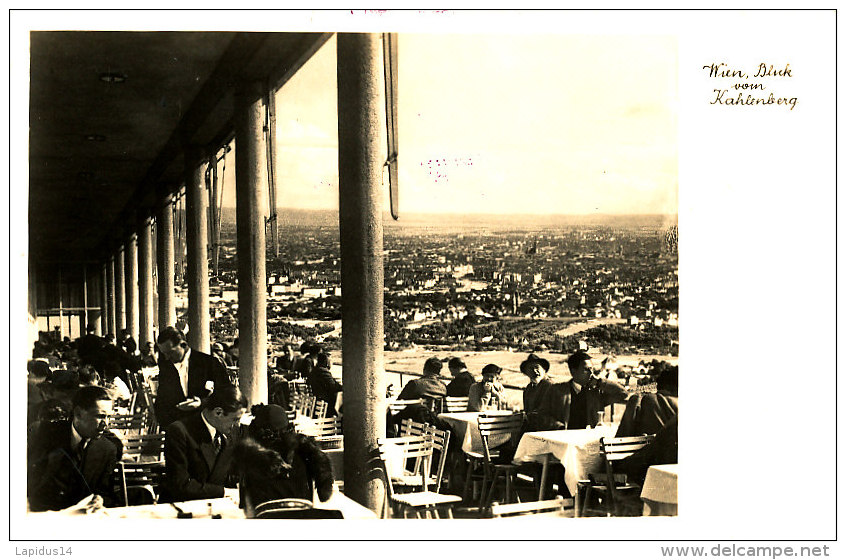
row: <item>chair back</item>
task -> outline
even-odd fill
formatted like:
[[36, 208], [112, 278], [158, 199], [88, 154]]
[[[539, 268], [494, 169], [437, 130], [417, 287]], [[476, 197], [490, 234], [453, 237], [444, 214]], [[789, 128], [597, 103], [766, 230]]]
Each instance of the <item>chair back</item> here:
[[140, 435], [145, 432], [147, 425], [147, 410], [140, 410], [130, 414], [117, 414], [110, 417], [109, 422], [109, 428], [110, 430], [123, 436], [134, 434]]
[[[609, 511], [615, 514], [617, 513], [617, 494], [618, 480], [613, 471], [613, 465], [615, 462], [626, 458], [643, 448], [654, 440], [655, 436], [653, 434], [637, 436], [614, 438], [604, 437], [600, 439], [600, 453], [604, 460], [607, 480], [605, 482], [608, 489], [608, 501]], [[622, 483], [625, 484], [623, 479]]]
[[490, 449], [507, 445], [516, 449], [524, 418], [522, 412], [516, 412], [516, 413], [504, 415], [499, 414], [495, 415], [480, 414], [477, 420], [480, 435], [482, 440], [486, 463], [490, 463], [493, 455]]
[[309, 427], [307, 435], [310, 435], [314, 437], [335, 436], [342, 434], [342, 428], [340, 419], [336, 417], [330, 417], [328, 418], [315, 418]]
[[315, 398], [314, 404], [311, 417], [317, 419], [322, 419], [326, 417], [328, 410], [328, 402]]
[[404, 418], [401, 423], [399, 433], [399, 437], [408, 436], [414, 436], [425, 435], [430, 427], [430, 425], [426, 423], [416, 421], [410, 418]]
[[313, 509], [313, 504], [310, 500], [289, 498], [285, 499], [280, 499], [264, 502], [255, 507], [254, 518], [279, 518], [276, 516], [296, 511], [310, 510]]
[[434, 492], [438, 493], [440, 492], [448, 451], [451, 432], [447, 430], [443, 430], [430, 426], [428, 432], [432, 440], [432, 456], [430, 460], [430, 468], [431, 474], [435, 481], [435, 487]]
[[156, 433], [154, 434], [129, 434], [124, 437], [124, 457], [138, 462], [143, 461], [158, 461], [163, 460], [165, 433]]
[[453, 397], [447, 396], [444, 400], [444, 404], [445, 412], [463, 412], [467, 411], [469, 404], [469, 397]]
[[613, 438], [604, 437], [600, 439], [600, 452], [607, 462], [614, 462], [628, 457], [654, 440], [655, 435], [643, 435], [639, 436]]
[[120, 461], [116, 467], [118, 477], [125, 506], [156, 503], [159, 495], [159, 488], [165, 479], [165, 465], [163, 461], [139, 463], [128, 461]]
[[501, 505], [495, 502], [491, 506], [491, 514], [493, 518], [503, 518], [529, 515], [538, 516], [563, 517], [565, 510], [574, 508], [574, 499], [557, 497], [556, 499]]
[[[377, 439], [379, 454], [385, 471], [389, 496], [394, 494], [394, 489], [392, 481], [393, 473], [389, 465], [400, 465], [404, 475], [421, 476], [421, 481], [428, 481], [430, 461], [433, 451], [433, 439], [429, 433], [424, 435]], [[406, 470], [409, 463], [414, 465], [411, 470]]]
[[388, 409], [391, 415], [395, 415], [404, 409], [408, 406], [415, 405], [424, 405], [424, 399], [396, 399], [388, 403]]

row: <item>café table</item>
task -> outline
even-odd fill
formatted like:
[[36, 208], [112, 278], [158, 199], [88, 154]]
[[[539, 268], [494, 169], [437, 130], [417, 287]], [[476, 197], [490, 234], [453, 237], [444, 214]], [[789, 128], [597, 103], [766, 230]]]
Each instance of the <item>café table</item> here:
[[588, 473], [599, 471], [603, 468], [599, 442], [601, 437], [613, 437], [617, 430], [618, 424], [609, 424], [586, 429], [528, 432], [523, 435], [515, 452], [514, 461], [518, 463], [541, 462], [542, 468], [540, 487], [538, 499], [543, 500], [544, 489], [547, 481], [550, 461], [557, 460], [564, 466], [565, 483], [571, 495], [576, 497], [578, 481], [587, 478]]
[[643, 510], [643, 516], [678, 516], [678, 499], [677, 494], [678, 464], [665, 464], [663, 465], [652, 465], [648, 469], [641, 494], [641, 498], [644, 503]]
[[[483, 453], [483, 445], [480, 433], [478, 427], [478, 418], [481, 414], [492, 415], [509, 415], [514, 412], [507, 410], [492, 410], [485, 412], [464, 412], [442, 413], [438, 415], [438, 419], [443, 421], [449, 425], [457, 441], [461, 442], [461, 449], [465, 452]], [[497, 436], [488, 443], [492, 448], [507, 442], [509, 436], [506, 434]]]

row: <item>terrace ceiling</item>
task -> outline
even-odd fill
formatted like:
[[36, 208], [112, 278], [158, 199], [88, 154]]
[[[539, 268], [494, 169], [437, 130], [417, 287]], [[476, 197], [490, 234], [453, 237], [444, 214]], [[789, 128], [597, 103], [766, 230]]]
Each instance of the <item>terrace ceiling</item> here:
[[[213, 150], [232, 135], [233, 93], [239, 83], [262, 80], [279, 87], [329, 38], [330, 34], [294, 33], [174, 32], [44, 32], [31, 32], [30, 65], [29, 202], [29, 247], [34, 263], [100, 261], [137, 225], [136, 211], [149, 213], [162, 192], [176, 190], [183, 180], [185, 146], [190, 145]], [[108, 73], [126, 77], [123, 82], [106, 81]]]

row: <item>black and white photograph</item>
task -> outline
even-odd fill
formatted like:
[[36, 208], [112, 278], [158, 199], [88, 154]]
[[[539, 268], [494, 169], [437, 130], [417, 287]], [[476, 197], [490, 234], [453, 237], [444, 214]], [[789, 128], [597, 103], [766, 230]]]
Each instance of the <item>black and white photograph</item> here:
[[[337, 540], [564, 541], [582, 551], [594, 545], [620, 555], [637, 543], [642, 557], [701, 555], [828, 555], [836, 535], [836, 226], [836, 11], [463, 11], [459, 10], [205, 11], [10, 11], [9, 520], [16, 555], [64, 555], [75, 540], [206, 541], [201, 550], [242, 540]], [[676, 541], [704, 541], [700, 551], [659, 546]], [[687, 410], [679, 431], [679, 393]], [[150, 542], [127, 554], [153, 553]]]

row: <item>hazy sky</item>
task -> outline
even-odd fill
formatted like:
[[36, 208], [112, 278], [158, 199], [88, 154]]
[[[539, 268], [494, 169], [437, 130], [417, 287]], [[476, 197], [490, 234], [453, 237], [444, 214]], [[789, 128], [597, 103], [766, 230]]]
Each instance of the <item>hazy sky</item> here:
[[[551, 213], [677, 213], [677, 51], [674, 37], [629, 36], [443, 35], [399, 34], [399, 119], [400, 211], [406, 212]], [[338, 208], [336, 68], [336, 45], [334, 37], [280, 91], [277, 99], [279, 207]], [[226, 204], [234, 206], [234, 159], [227, 162]]]

